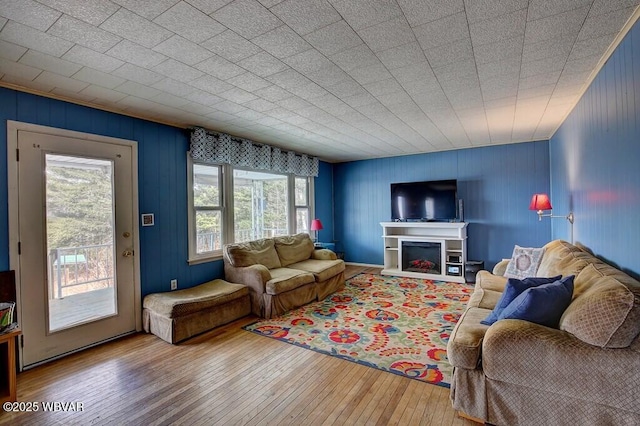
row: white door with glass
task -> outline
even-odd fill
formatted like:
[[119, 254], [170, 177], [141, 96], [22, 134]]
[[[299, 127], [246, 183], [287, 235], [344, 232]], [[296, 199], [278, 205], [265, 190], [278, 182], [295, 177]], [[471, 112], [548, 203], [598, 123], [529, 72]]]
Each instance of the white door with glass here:
[[19, 244], [19, 271], [20, 315], [23, 334], [22, 365], [26, 367], [134, 331], [136, 327], [135, 299], [136, 293], [134, 252], [135, 226], [132, 152], [135, 146], [92, 141], [18, 130], [17, 153]]

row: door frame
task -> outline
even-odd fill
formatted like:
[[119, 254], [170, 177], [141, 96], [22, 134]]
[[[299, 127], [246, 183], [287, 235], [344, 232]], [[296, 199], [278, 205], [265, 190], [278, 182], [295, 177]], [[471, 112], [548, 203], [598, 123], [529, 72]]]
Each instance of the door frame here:
[[[9, 261], [10, 269], [15, 270], [16, 282], [16, 305], [18, 309], [18, 324], [22, 323], [20, 258], [18, 253], [19, 233], [19, 207], [18, 162], [14, 160], [17, 152], [19, 131], [28, 131], [34, 133], [72, 138], [95, 142], [129, 146], [131, 150], [132, 183], [132, 206], [134, 218], [134, 225], [132, 229], [132, 239], [134, 251], [134, 304], [135, 328], [139, 333], [142, 329], [140, 261], [139, 219], [138, 170], [138, 151], [137, 141], [116, 138], [21, 122], [7, 120], [7, 166], [9, 237]], [[19, 349], [19, 370], [23, 371], [22, 350], [22, 345], [18, 345]], [[99, 342], [91, 347], [104, 342]]]

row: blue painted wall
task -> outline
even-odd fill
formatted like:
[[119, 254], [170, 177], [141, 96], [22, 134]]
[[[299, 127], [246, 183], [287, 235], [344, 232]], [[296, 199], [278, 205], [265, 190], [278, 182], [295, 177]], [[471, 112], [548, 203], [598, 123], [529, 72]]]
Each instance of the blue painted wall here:
[[[640, 252], [640, 166], [640, 22], [636, 23], [597, 76], [576, 107], [550, 141], [551, 196], [555, 214], [563, 214], [572, 209], [575, 215], [574, 239], [592, 249], [596, 254], [617, 265], [636, 277], [640, 276], [640, 264], [637, 257]], [[555, 219], [551, 233], [554, 238], [570, 239], [567, 229]]]
[[223, 275], [222, 261], [192, 266], [187, 265], [188, 247], [187, 232], [186, 153], [189, 144], [188, 135], [184, 130], [47, 98], [0, 88], [0, 174], [3, 183], [0, 187], [0, 270], [9, 269], [8, 241], [7, 170], [6, 146], [7, 140], [6, 119], [138, 141], [139, 169], [139, 208], [141, 213], [154, 213], [156, 225], [152, 227], [139, 227], [140, 237], [141, 287], [143, 295], [153, 292], [169, 290], [169, 280], [177, 277], [180, 289], [189, 287]]
[[485, 261], [485, 268], [491, 269], [500, 259], [510, 257], [515, 243], [522, 246], [540, 246], [549, 241], [551, 233], [550, 220], [538, 222], [536, 214], [527, 209], [533, 193], [550, 191], [548, 141], [534, 142], [488, 147], [343, 163], [334, 165], [335, 220], [334, 227], [337, 240], [345, 252], [345, 260], [353, 262], [371, 264], [383, 264], [382, 228], [378, 223], [390, 220], [390, 184], [396, 182], [450, 179], [458, 179], [458, 196], [464, 200], [464, 220], [470, 223], [468, 230], [468, 259]]
[[321, 220], [324, 229], [318, 232], [318, 241], [325, 242], [334, 242], [334, 236], [333, 191], [333, 168], [332, 164], [324, 162], [320, 162], [320, 170], [319, 175], [315, 180], [314, 184], [315, 200], [315, 217]]

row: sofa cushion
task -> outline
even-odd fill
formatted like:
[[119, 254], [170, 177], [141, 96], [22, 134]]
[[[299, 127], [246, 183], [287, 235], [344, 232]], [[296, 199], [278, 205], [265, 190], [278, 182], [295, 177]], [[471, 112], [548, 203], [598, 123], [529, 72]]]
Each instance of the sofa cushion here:
[[640, 287], [632, 285], [628, 287], [619, 281], [615, 276], [605, 276], [593, 265], [589, 265], [579, 274], [580, 293], [573, 301], [566, 310], [560, 321], [560, 329], [571, 333], [582, 341], [596, 346], [608, 348], [624, 348], [629, 346], [640, 332]]
[[561, 275], [549, 278], [539, 277], [532, 277], [521, 280], [513, 278], [508, 279], [504, 289], [492, 312], [481, 322], [486, 325], [491, 325], [496, 322], [504, 310], [521, 294], [527, 289], [545, 284], [552, 283], [560, 279]]
[[270, 271], [272, 278], [266, 282], [266, 293], [273, 295], [280, 294], [307, 284], [314, 283], [315, 279], [314, 275], [308, 272], [300, 270], [288, 268], [277, 268]]
[[511, 278], [523, 278], [535, 276], [543, 256], [544, 252], [544, 248], [526, 248], [515, 245], [512, 256], [507, 266], [504, 276]]
[[498, 320], [507, 319], [519, 319], [550, 327], [557, 327], [560, 319], [565, 310], [571, 302], [574, 276], [572, 275], [550, 283], [540, 285], [528, 288], [518, 296], [506, 307], [502, 311], [498, 317]]
[[452, 366], [471, 370], [476, 369], [480, 361], [480, 358], [484, 336], [489, 326], [481, 324], [481, 320], [486, 317], [489, 312], [487, 309], [469, 307], [462, 315], [453, 330], [447, 345], [447, 357], [449, 362]]
[[339, 274], [345, 270], [345, 265], [343, 260], [321, 260], [310, 259], [295, 263], [288, 266], [290, 268], [303, 270], [313, 274], [316, 282], [323, 282]]
[[225, 245], [224, 249], [231, 265], [235, 267], [245, 267], [257, 264], [261, 264], [270, 269], [282, 267], [277, 253], [273, 239], [261, 239], [259, 240]]
[[308, 234], [304, 233], [301, 233], [296, 235], [276, 237], [274, 240], [275, 244], [275, 248], [279, 257], [282, 268], [288, 266], [294, 263], [309, 259], [314, 250], [314, 246]]
[[565, 241], [559, 240], [554, 240], [544, 246], [545, 252], [537, 272], [535, 276], [544, 277], [559, 275], [566, 276], [573, 275], [577, 276], [581, 270], [589, 264], [595, 257], [575, 246]]

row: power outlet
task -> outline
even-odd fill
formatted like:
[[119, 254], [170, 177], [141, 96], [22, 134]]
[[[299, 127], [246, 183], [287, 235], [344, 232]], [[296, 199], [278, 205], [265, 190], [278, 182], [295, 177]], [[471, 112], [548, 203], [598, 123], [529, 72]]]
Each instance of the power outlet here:
[[172, 279], [170, 282], [170, 286], [171, 290], [176, 290], [178, 286], [177, 279]]

